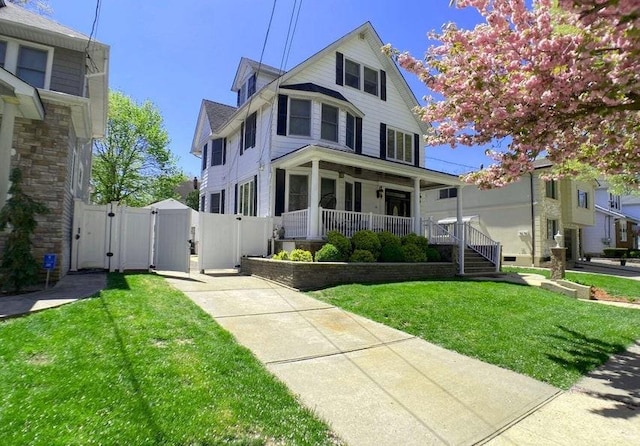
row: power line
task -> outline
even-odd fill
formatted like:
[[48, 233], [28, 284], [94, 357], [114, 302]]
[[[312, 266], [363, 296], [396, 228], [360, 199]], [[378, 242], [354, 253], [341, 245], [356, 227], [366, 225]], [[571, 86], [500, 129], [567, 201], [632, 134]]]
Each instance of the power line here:
[[97, 31], [99, 18], [101, 7], [101, 0], [96, 0], [96, 4], [92, 26], [91, 30], [87, 44], [85, 48], [85, 52], [91, 64], [91, 68], [97, 72], [98, 68], [95, 62], [92, 58], [89, 52], [89, 48], [93, 39], [94, 41], [97, 34]]
[[426, 159], [445, 163], [471, 169], [477, 169], [475, 168], [477, 167], [464, 164], [462, 164], [450, 161], [432, 157], [427, 156]]

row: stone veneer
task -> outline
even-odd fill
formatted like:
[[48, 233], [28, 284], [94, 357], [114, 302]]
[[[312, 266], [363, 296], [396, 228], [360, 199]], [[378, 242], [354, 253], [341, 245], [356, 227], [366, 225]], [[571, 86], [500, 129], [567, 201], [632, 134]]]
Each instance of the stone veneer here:
[[[47, 206], [50, 214], [36, 216], [38, 224], [33, 237], [33, 255], [38, 263], [42, 262], [45, 253], [57, 253], [57, 265], [51, 277], [55, 282], [68, 271], [70, 260], [71, 229], [73, 208], [73, 197], [70, 191], [70, 167], [71, 163], [70, 148], [73, 136], [70, 108], [43, 101], [46, 115], [43, 121], [15, 118], [14, 143], [15, 154], [11, 158], [11, 168], [20, 167], [23, 175], [23, 190], [32, 198]], [[0, 254], [4, 248], [7, 233], [0, 233]]]
[[439, 262], [427, 263], [354, 263], [332, 262], [303, 262], [281, 261], [259, 258], [241, 258], [241, 272], [245, 274], [254, 275], [278, 282], [290, 287], [302, 290], [318, 289], [342, 284], [359, 283], [375, 283], [398, 282], [446, 278], [450, 278], [456, 276], [456, 266], [452, 263]]

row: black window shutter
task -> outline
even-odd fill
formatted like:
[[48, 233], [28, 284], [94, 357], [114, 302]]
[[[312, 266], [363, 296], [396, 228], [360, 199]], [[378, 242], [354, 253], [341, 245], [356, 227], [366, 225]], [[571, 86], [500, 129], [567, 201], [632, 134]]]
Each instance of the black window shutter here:
[[240, 132], [240, 155], [242, 155], [244, 151], [244, 123], [245, 122], [241, 123]]
[[386, 159], [387, 143], [387, 128], [386, 124], [382, 123], [380, 123], [380, 159], [384, 160]]
[[342, 53], [338, 52], [336, 52], [336, 84], [340, 85], [344, 85], [344, 57]]
[[254, 177], [254, 184], [253, 205], [254, 213], [253, 215], [257, 216], [258, 214], [257, 206], [258, 188], [258, 178], [256, 174]]
[[287, 122], [288, 104], [288, 95], [278, 95], [278, 104], [277, 127], [277, 135], [286, 135]]
[[238, 212], [238, 190], [238, 184], [236, 183], [234, 187], [235, 190], [234, 191], [235, 196], [234, 203], [234, 214], [237, 214]]
[[381, 100], [386, 101], [387, 97], [386, 86], [386, 73], [384, 70], [380, 70], [380, 96]]
[[225, 213], [225, 190], [222, 190], [221, 193], [221, 200], [220, 209], [220, 213], [223, 214]]
[[276, 169], [275, 190], [275, 212], [274, 212], [276, 216], [281, 216], [284, 211], [285, 201], [285, 191], [286, 171], [283, 169]]
[[420, 165], [420, 138], [419, 134], [414, 134], [414, 165], [417, 167], [421, 166]]
[[240, 104], [241, 100], [241, 90], [242, 89], [238, 90], [237, 95], [237, 106], [238, 106], [242, 105]]
[[227, 138], [224, 138], [223, 141], [222, 158], [223, 158], [222, 163], [223, 165], [226, 164], [226, 160], [227, 142]]
[[354, 211], [357, 212], [362, 212], [362, 183], [360, 182], [354, 182]]
[[208, 144], [205, 144], [203, 148], [202, 159], [202, 170], [204, 171], [207, 167], [207, 160], [208, 148]]
[[361, 154], [362, 152], [362, 118], [358, 117], [355, 118], [356, 123], [355, 136], [356, 136], [355, 151], [356, 153]]

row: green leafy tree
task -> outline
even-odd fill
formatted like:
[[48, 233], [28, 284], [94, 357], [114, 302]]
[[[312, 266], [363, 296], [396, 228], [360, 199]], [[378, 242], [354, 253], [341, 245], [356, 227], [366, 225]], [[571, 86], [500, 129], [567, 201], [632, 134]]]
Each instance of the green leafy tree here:
[[177, 166], [177, 159], [168, 148], [169, 140], [168, 134], [164, 127], [163, 119], [158, 109], [149, 101], [139, 104], [123, 93], [111, 91], [109, 95], [109, 112], [105, 138], [94, 145], [94, 158], [92, 170], [93, 201], [99, 204], [114, 202], [132, 206], [143, 206], [167, 198], [178, 198], [175, 190], [177, 185], [187, 178]]
[[187, 195], [185, 201], [187, 206], [188, 206], [197, 211], [199, 211], [199, 206], [200, 194], [198, 190], [191, 190]]
[[0, 288], [5, 288], [19, 292], [26, 286], [35, 283], [38, 278], [39, 266], [31, 252], [32, 242], [31, 237], [37, 225], [35, 216], [39, 214], [45, 214], [49, 212], [48, 208], [25, 194], [22, 189], [22, 172], [16, 167], [10, 174], [11, 186], [9, 190], [10, 197], [0, 212], [0, 232], [10, 226], [10, 232], [6, 241], [0, 266]]

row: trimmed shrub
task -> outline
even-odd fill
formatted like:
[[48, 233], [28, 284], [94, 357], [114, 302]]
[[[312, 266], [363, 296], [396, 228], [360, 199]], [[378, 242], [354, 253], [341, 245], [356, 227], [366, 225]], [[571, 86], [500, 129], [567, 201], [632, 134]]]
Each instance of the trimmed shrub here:
[[288, 252], [283, 250], [274, 255], [273, 254], [272, 260], [289, 260], [289, 256]]
[[320, 250], [316, 251], [315, 256], [315, 262], [338, 262], [343, 260], [343, 256], [340, 252], [333, 244], [327, 243]]
[[604, 256], [608, 258], [620, 258], [625, 254], [628, 252], [627, 248], [607, 248], [603, 249]]
[[426, 262], [427, 258], [425, 251], [415, 244], [409, 243], [402, 246], [406, 262]]
[[403, 246], [406, 245], [413, 244], [419, 247], [422, 251], [426, 253], [426, 251], [429, 247], [428, 238], [412, 233], [406, 235], [401, 238], [401, 242]]
[[351, 262], [359, 262], [372, 263], [376, 262], [376, 259], [372, 253], [369, 250], [355, 249], [349, 260]]
[[384, 231], [376, 233], [380, 242], [382, 251], [386, 246], [401, 246], [401, 241], [399, 237], [392, 233], [388, 231]]
[[351, 247], [351, 243], [349, 239], [338, 231], [329, 231], [327, 234], [328, 243], [336, 247], [341, 255], [341, 260], [346, 261], [349, 257], [352, 251]]
[[306, 250], [300, 249], [296, 249], [292, 250], [289, 256], [289, 260], [296, 262], [313, 262], [313, 258], [311, 252]]
[[382, 247], [380, 254], [379, 261], [384, 262], [405, 262], [405, 256], [403, 248], [399, 243], [399, 238], [398, 240], [398, 245], [390, 244]]
[[352, 243], [355, 250], [366, 250], [372, 253], [375, 259], [377, 259], [380, 253], [381, 245], [380, 241], [376, 233], [370, 230], [360, 230], [353, 235], [352, 239]]
[[429, 262], [437, 262], [441, 261], [441, 257], [440, 253], [436, 248], [432, 247], [428, 247], [425, 253], [427, 258], [428, 263]]

